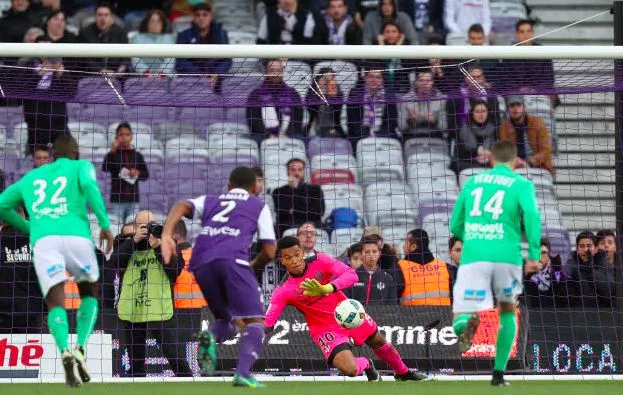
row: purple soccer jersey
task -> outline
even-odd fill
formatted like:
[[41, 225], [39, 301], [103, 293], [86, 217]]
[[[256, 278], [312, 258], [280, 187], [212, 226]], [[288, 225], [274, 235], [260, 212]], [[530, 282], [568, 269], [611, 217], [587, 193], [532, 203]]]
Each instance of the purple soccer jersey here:
[[275, 243], [275, 235], [271, 213], [267, 205], [257, 197], [245, 190], [237, 188], [219, 196], [204, 195], [190, 201], [194, 207], [193, 219], [200, 219], [203, 228], [194, 246], [189, 268], [192, 271], [215, 260], [227, 260], [245, 266], [249, 266], [250, 250], [254, 234], [258, 231], [258, 239], [263, 243]]

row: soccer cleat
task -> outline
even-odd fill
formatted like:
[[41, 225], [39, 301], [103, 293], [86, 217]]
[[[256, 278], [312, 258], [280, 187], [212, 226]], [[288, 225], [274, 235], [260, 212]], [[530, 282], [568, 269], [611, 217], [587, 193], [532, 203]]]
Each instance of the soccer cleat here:
[[84, 354], [84, 349], [81, 347], [76, 347], [73, 353], [74, 358], [78, 373], [80, 378], [83, 383], [90, 383], [91, 379], [87, 369], [87, 366]]
[[66, 350], [62, 354], [62, 361], [63, 367], [65, 371], [65, 380], [67, 387], [79, 387], [82, 385], [82, 381], [80, 379], [77, 366], [74, 355], [70, 351]]
[[396, 381], [420, 381], [427, 380], [430, 378], [425, 374], [412, 369], [409, 369], [408, 372], [402, 375], [394, 374], [394, 377]]
[[493, 377], [492, 375], [491, 385], [493, 386], [502, 387], [511, 386], [510, 382], [506, 381], [503, 377], [504, 373], [500, 371], [493, 371]]
[[235, 374], [234, 377], [233, 382], [233, 386], [236, 387], [260, 388], [265, 388], [266, 386], [265, 384], [258, 381], [252, 376], [246, 378], [239, 374]]
[[208, 331], [202, 331], [196, 336], [199, 343], [198, 356], [198, 360], [203, 371], [207, 374], [211, 374], [216, 370], [217, 366], [217, 347], [216, 342], [212, 334]]
[[369, 366], [368, 368], [364, 370], [364, 372], [369, 382], [378, 382], [382, 381], [381, 375], [380, 375], [371, 359], [369, 359]]
[[464, 329], [459, 337], [458, 342], [459, 351], [461, 354], [467, 352], [471, 348], [474, 335], [478, 327], [480, 320], [478, 314], [474, 313], [470, 318], [465, 329]]

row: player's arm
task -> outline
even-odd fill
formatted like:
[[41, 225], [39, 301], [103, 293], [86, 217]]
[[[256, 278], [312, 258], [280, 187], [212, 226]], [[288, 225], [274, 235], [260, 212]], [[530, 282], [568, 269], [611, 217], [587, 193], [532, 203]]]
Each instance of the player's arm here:
[[268, 334], [272, 333], [275, 325], [281, 314], [285, 308], [289, 304], [284, 294], [281, 290], [281, 287], [278, 287], [273, 293], [271, 297], [271, 301], [269, 306], [266, 312], [264, 322], [265, 329], [265, 333]]
[[358, 281], [358, 277], [354, 269], [328, 256], [323, 255], [321, 258], [316, 259], [323, 259], [324, 272], [329, 274], [334, 278], [329, 284], [322, 284], [315, 279], [309, 278], [303, 281], [300, 286], [304, 291], [304, 295], [309, 296], [320, 296], [339, 291], [352, 286]]
[[106, 249], [105, 251], [108, 255], [112, 250], [114, 241], [114, 237], [110, 229], [110, 222], [104, 201], [101, 192], [97, 183], [95, 167], [90, 162], [84, 161], [78, 176], [80, 187], [83, 192], [88, 203], [95, 215], [98, 221], [98, 224], [101, 230], [100, 237], [100, 248], [104, 240], [106, 240]]
[[466, 189], [464, 188], [461, 192], [454, 207], [450, 221], [450, 230], [453, 235], [460, 240], [463, 240], [464, 233], [465, 215], [465, 201]]
[[519, 204], [522, 210], [525, 230], [528, 246], [528, 259], [535, 261], [540, 261], [541, 220], [541, 215], [536, 200], [536, 194], [534, 184], [531, 182], [527, 182], [520, 186]]
[[260, 253], [254, 258], [251, 264], [251, 267], [256, 270], [264, 267], [265, 265], [274, 260], [276, 253], [276, 240], [272, 216], [268, 206], [265, 204], [258, 218], [257, 228], [258, 230], [258, 239], [262, 246]]
[[23, 234], [29, 234], [29, 223], [15, 211], [15, 208], [23, 201], [21, 193], [20, 183], [18, 182], [8, 187], [5, 191], [0, 194], [0, 218]]
[[205, 199], [205, 195], [191, 200], [184, 200], [176, 202], [171, 208], [166, 218], [161, 238], [161, 251], [164, 264], [168, 266], [172, 256], [176, 255], [176, 244], [172, 237], [176, 225], [183, 217], [192, 219], [201, 218], [203, 211], [203, 207]]

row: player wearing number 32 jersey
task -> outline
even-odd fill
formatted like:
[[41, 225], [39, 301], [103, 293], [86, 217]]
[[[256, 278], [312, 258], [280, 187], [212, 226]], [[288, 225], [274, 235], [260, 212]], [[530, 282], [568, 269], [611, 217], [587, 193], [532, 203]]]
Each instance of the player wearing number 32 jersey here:
[[500, 325], [498, 333], [492, 385], [503, 386], [508, 384], [503, 377], [516, 334], [515, 309], [518, 295], [522, 292], [523, 261], [521, 252], [522, 230], [522, 217], [529, 248], [529, 260], [538, 261], [540, 257], [541, 222], [539, 209], [536, 203], [535, 188], [532, 182], [514, 172], [513, 167], [517, 153], [515, 143], [501, 140], [492, 147], [494, 168], [471, 177], [464, 185], [454, 208], [450, 224], [451, 233], [463, 242], [463, 250], [453, 294], [454, 329], [459, 339], [459, 351], [464, 352], [471, 348], [472, 339], [479, 322], [477, 312], [493, 308], [494, 295], [500, 305]]
[[358, 328], [345, 329], [335, 321], [334, 312], [338, 304], [347, 298], [342, 290], [352, 286], [359, 280], [353, 269], [325, 254], [319, 254], [305, 259], [298, 238], [290, 236], [280, 239], [277, 245], [281, 263], [287, 268], [288, 276], [284, 282], [274, 290], [265, 320], [267, 332], [271, 332], [284, 308], [288, 305], [295, 307], [304, 314], [312, 338], [327, 360], [328, 364], [338, 369], [342, 374], [353, 377], [365, 373], [369, 381], [380, 381], [380, 376], [371, 360], [363, 357], [354, 357], [351, 349], [352, 345], [359, 346], [366, 344], [371, 347], [377, 357], [394, 370], [396, 380], [404, 381], [409, 380], [416, 381], [425, 379], [426, 375], [407, 368], [397, 351], [380, 333], [374, 320], [369, 315]]
[[[31, 171], [0, 194], [0, 218], [26, 234], [30, 233], [30, 240], [34, 255], [33, 260], [39, 283], [49, 309], [48, 320], [49, 329], [61, 353], [68, 386], [74, 387], [90, 381], [84, 358], [84, 348], [95, 324], [98, 308], [97, 302], [99, 271], [92, 238], [86, 203], [90, 206], [96, 216], [101, 229], [100, 242], [107, 241], [107, 253], [112, 247], [113, 237], [104, 202], [97, 183], [95, 170], [91, 162], [79, 160], [78, 143], [70, 136], [63, 136], [56, 139], [54, 146], [55, 161]], [[65, 307], [64, 283], [67, 279], [67, 271], [77, 283], [82, 302], [77, 313], [77, 348], [71, 353], [68, 347], [69, 324]], [[29, 215], [29, 222], [18, 216], [14, 210], [20, 204], [24, 205]]]

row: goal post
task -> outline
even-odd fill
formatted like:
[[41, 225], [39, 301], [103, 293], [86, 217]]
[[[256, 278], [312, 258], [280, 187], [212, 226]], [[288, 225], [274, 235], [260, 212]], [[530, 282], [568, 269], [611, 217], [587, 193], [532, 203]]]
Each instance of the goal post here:
[[[623, 242], [621, 227], [623, 217], [622, 78], [619, 74], [623, 53], [618, 46], [320, 46], [72, 44], [0, 44], [0, 165], [8, 186], [34, 167], [28, 151], [51, 142], [54, 134], [72, 133], [79, 141], [81, 157], [93, 162], [117, 233], [138, 208], [157, 212], [160, 222], [174, 201], [207, 193], [216, 195], [226, 190], [230, 170], [241, 165], [259, 167], [266, 183], [261, 197], [270, 206], [278, 234], [305, 236], [297, 227], [307, 220], [315, 224], [313, 249], [352, 264], [352, 247], [379, 226], [389, 266], [381, 266], [391, 279], [406, 275], [394, 261], [405, 258], [405, 239], [412, 228], [427, 231], [430, 254], [448, 263], [453, 260], [448, 220], [459, 190], [468, 177], [489, 167], [488, 147], [502, 135], [521, 144], [526, 167], [517, 172], [535, 181], [538, 202], [543, 215], [543, 232], [549, 239], [555, 270], [526, 273], [526, 293], [519, 310], [520, 331], [512, 352], [511, 369], [528, 374], [622, 374], [623, 289], [621, 253], [603, 258], [619, 277], [598, 289], [598, 293], [614, 284], [617, 292], [601, 295], [582, 295], [583, 279], [565, 271], [581, 231], [615, 230], [617, 241]], [[441, 374], [489, 373], [495, 345], [495, 311], [485, 312], [476, 347], [459, 357], [447, 300], [440, 297], [428, 304], [412, 306], [404, 302], [415, 297], [403, 288], [390, 298], [386, 289], [399, 286], [381, 281], [370, 288], [379, 297], [366, 307], [411, 366]], [[299, 313], [288, 309], [267, 341], [265, 352], [256, 365], [256, 372], [278, 375], [332, 375]], [[138, 201], [128, 212], [120, 208], [118, 176], [103, 166], [121, 124], [127, 122], [133, 134], [132, 145], [142, 154], [150, 176], [136, 180]], [[197, 287], [180, 285], [173, 293], [193, 306], [175, 305], [174, 319], [167, 329], [178, 332], [177, 356], [163, 356], [187, 360], [194, 375], [199, 374], [192, 334], [212, 320], [205, 307], [197, 307]], [[118, 272], [102, 278], [105, 302], [97, 328], [112, 337], [114, 374], [127, 374], [123, 327], [116, 315], [114, 286], [124, 279]], [[227, 71], [180, 72], [175, 66], [179, 59], [201, 60], [224, 59], [232, 61]], [[273, 263], [257, 276], [267, 305], [283, 274], [283, 268]], [[149, 340], [147, 373], [171, 374], [154, 338]], [[307, 196], [295, 196], [291, 173], [287, 167], [293, 158], [305, 164], [303, 180], [310, 185]], [[512, 106], [521, 104], [545, 135], [535, 138], [527, 125], [513, 122]], [[221, 346], [222, 372], [229, 372], [235, 361], [238, 343], [235, 339]], [[126, 59], [123, 69], [84, 66], [96, 58]], [[194, 242], [203, 229], [198, 221], [186, 221], [189, 242]], [[137, 71], [136, 60], [162, 68], [162, 72]], [[21, 248], [3, 252], [6, 260], [23, 259]], [[575, 294], [561, 288], [551, 295], [553, 283], [574, 289]], [[437, 294], [450, 293], [451, 285], [442, 284]], [[288, 88], [273, 89], [275, 76]], [[371, 297], [355, 288], [349, 296]], [[275, 70], [268, 62], [275, 58], [282, 61]], [[100, 231], [91, 217], [94, 237]], [[615, 44], [623, 45], [623, 32]], [[316, 202], [321, 190], [324, 203]], [[620, 17], [614, 28], [621, 30]]]

